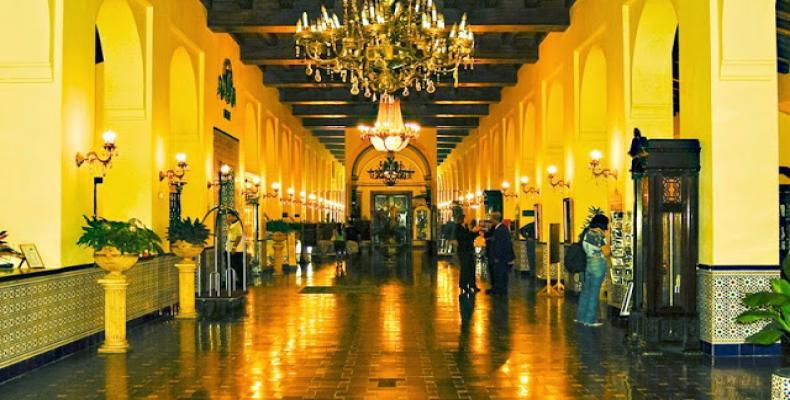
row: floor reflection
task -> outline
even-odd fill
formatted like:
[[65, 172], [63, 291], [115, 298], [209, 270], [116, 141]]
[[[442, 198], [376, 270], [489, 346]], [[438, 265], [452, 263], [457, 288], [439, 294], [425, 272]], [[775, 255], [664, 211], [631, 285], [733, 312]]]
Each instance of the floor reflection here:
[[457, 287], [458, 267], [449, 260], [434, 261], [424, 251], [402, 252], [397, 263], [387, 263], [379, 254], [349, 260], [339, 277], [334, 262], [302, 267], [288, 275], [264, 277], [249, 291], [245, 317], [234, 321], [163, 321], [130, 330], [131, 354], [99, 357], [94, 350], [82, 352], [0, 386], [0, 398], [155, 399], [390, 399], [497, 399], [722, 398], [767, 398], [771, 368], [752, 364], [711, 369], [709, 360], [699, 356], [646, 356], [631, 353], [622, 345], [623, 330], [610, 326], [595, 330], [573, 325], [575, 299], [537, 297], [534, 281], [512, 277], [509, 298], [460, 294]]

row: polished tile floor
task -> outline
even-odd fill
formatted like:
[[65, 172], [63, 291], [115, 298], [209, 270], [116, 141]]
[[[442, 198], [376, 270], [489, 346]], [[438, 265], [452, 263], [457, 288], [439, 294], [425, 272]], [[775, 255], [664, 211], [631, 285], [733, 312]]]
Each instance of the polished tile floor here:
[[621, 343], [624, 331], [608, 324], [600, 329], [582, 328], [572, 323], [576, 300], [538, 297], [532, 279], [511, 278], [510, 297], [500, 298], [483, 295], [458, 298], [457, 267], [450, 262], [429, 260], [423, 253], [406, 253], [397, 265], [388, 265], [377, 259], [364, 259], [347, 266], [345, 276], [337, 277], [334, 265], [311, 266], [290, 275], [269, 277], [250, 290], [245, 318], [224, 322], [164, 320], [133, 329], [129, 334], [133, 351], [123, 356], [98, 356], [93, 348], [32, 372], [0, 386], [1, 399], [276, 399], [582, 399], [768, 399], [772, 366], [746, 359], [735, 365], [711, 367], [711, 361], [703, 356], [665, 355], [631, 351]]

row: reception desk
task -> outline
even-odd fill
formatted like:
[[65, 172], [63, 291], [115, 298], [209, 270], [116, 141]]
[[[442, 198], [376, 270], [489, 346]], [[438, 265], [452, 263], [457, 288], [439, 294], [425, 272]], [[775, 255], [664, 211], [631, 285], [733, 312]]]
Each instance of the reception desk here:
[[[103, 290], [96, 280], [107, 273], [92, 265], [49, 270], [16, 270], [0, 273], [0, 381], [79, 349], [97, 341], [104, 327]], [[128, 272], [129, 282], [127, 304], [127, 319], [132, 320], [158, 313], [175, 305], [178, 300], [178, 274], [174, 265], [177, 260], [175, 256], [161, 256], [141, 261]]]

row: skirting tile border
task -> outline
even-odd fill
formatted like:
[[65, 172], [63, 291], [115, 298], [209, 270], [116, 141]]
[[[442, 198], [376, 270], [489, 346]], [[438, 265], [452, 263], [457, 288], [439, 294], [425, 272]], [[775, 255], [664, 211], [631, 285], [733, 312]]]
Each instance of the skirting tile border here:
[[[43, 366], [61, 359], [75, 353], [101, 344], [104, 338], [104, 331], [100, 331], [72, 342], [27, 359], [17, 363], [0, 369], [0, 384]], [[173, 314], [173, 307], [171, 306], [134, 319], [127, 322], [127, 328], [133, 328], [155, 320], [161, 319]]]
[[767, 357], [781, 355], [782, 351], [780, 344], [763, 346], [745, 343], [745, 338], [763, 328], [759, 323], [746, 325], [737, 324], [733, 319], [745, 309], [741, 303], [743, 296], [757, 291], [770, 289], [769, 280], [779, 276], [779, 265], [709, 265], [699, 264], [697, 272], [697, 306], [700, 317], [700, 327], [701, 347], [704, 353], [713, 357]]
[[706, 355], [716, 358], [737, 357], [778, 357], [782, 356], [782, 346], [780, 342], [772, 345], [758, 345], [745, 343], [739, 344], [714, 344], [704, 341], [700, 341], [702, 352]]

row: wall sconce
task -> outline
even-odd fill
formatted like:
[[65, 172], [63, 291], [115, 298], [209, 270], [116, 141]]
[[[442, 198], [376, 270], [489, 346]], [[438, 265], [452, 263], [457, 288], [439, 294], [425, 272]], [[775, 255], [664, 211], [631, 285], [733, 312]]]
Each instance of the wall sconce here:
[[[115, 143], [117, 138], [116, 133], [110, 130], [108, 130], [103, 133], [102, 138], [104, 143], [102, 151], [97, 152], [93, 150], [84, 155], [79, 152], [76, 155], [75, 159], [77, 167], [82, 166], [86, 161], [89, 164], [100, 163], [104, 168], [108, 168], [111, 164], [112, 158], [117, 155], [117, 151]], [[102, 171], [102, 176], [105, 174]]]
[[303, 206], [307, 205], [307, 195], [305, 191], [300, 191], [299, 195], [299, 199], [294, 201], [297, 205]]
[[186, 183], [184, 177], [188, 167], [186, 160], [186, 154], [182, 153], [177, 153], [175, 157], [177, 162], [176, 168], [167, 170], [166, 172], [159, 171], [159, 178], [160, 182], [166, 178], [168, 179], [169, 193], [169, 208], [170, 220], [180, 220], [181, 216], [181, 198], [180, 198], [183, 187]]
[[520, 186], [522, 193], [523, 193], [527, 195], [532, 195], [539, 196], [540, 194], [540, 190], [534, 187], [530, 186], [528, 186], [529, 180], [530, 179], [526, 176], [522, 176], [520, 179]]
[[242, 195], [248, 204], [253, 205], [258, 204], [261, 181], [260, 177], [254, 176], [251, 178], [245, 178], [245, 188]]
[[308, 199], [307, 206], [311, 208], [311, 209], [315, 209], [315, 208], [317, 204], [317, 196], [314, 194], [316, 193], [311, 193], [310, 195], [309, 193]]
[[281, 201], [285, 204], [295, 204], [294, 199], [295, 194], [295, 190], [293, 187], [289, 187], [286, 191], [286, 197], [282, 198], [283, 199]]
[[570, 188], [570, 184], [561, 179], [556, 178], [557, 170], [557, 166], [551, 165], [547, 168], [549, 183], [554, 189], [560, 188], [564, 188], [568, 189]]
[[93, 181], [93, 216], [97, 218], [98, 200], [98, 185], [102, 184], [106, 169], [110, 167], [112, 158], [117, 155], [117, 152], [115, 143], [117, 136], [113, 131], [108, 130], [103, 133], [102, 137], [104, 142], [101, 152], [91, 151], [84, 155], [78, 152], [75, 158], [76, 164], [78, 168], [87, 161], [90, 166], [98, 162], [102, 167], [101, 176], [94, 174]]
[[591, 159], [589, 163], [589, 167], [591, 171], [594, 178], [607, 178], [611, 177], [617, 180], [617, 172], [613, 170], [606, 168], [600, 168], [600, 161], [602, 157], [601, 151], [597, 150], [593, 150], [590, 154]]
[[501, 185], [502, 190], [502, 194], [504, 198], [514, 198], [518, 197], [518, 193], [510, 193], [509, 190], [511, 186], [509, 182], [507, 181], [503, 181]]
[[175, 156], [177, 163], [175, 169], [169, 169], [166, 171], [159, 171], [159, 180], [162, 181], [166, 178], [168, 179], [168, 183], [171, 189], [171, 193], [175, 191], [180, 192], [182, 188], [186, 183], [184, 179], [185, 174], [188, 169], [188, 165], [186, 161], [187, 157], [185, 153], [177, 153]]
[[273, 182], [271, 185], [271, 191], [264, 194], [263, 196], [266, 198], [275, 198], [279, 197], [279, 193], [281, 188], [281, 186], [279, 182]]
[[232, 180], [232, 176], [233, 170], [228, 164], [222, 164], [219, 169], [219, 179], [215, 179], [208, 182], [206, 186], [210, 189], [214, 186], [218, 186], [221, 184], [225, 184]]

